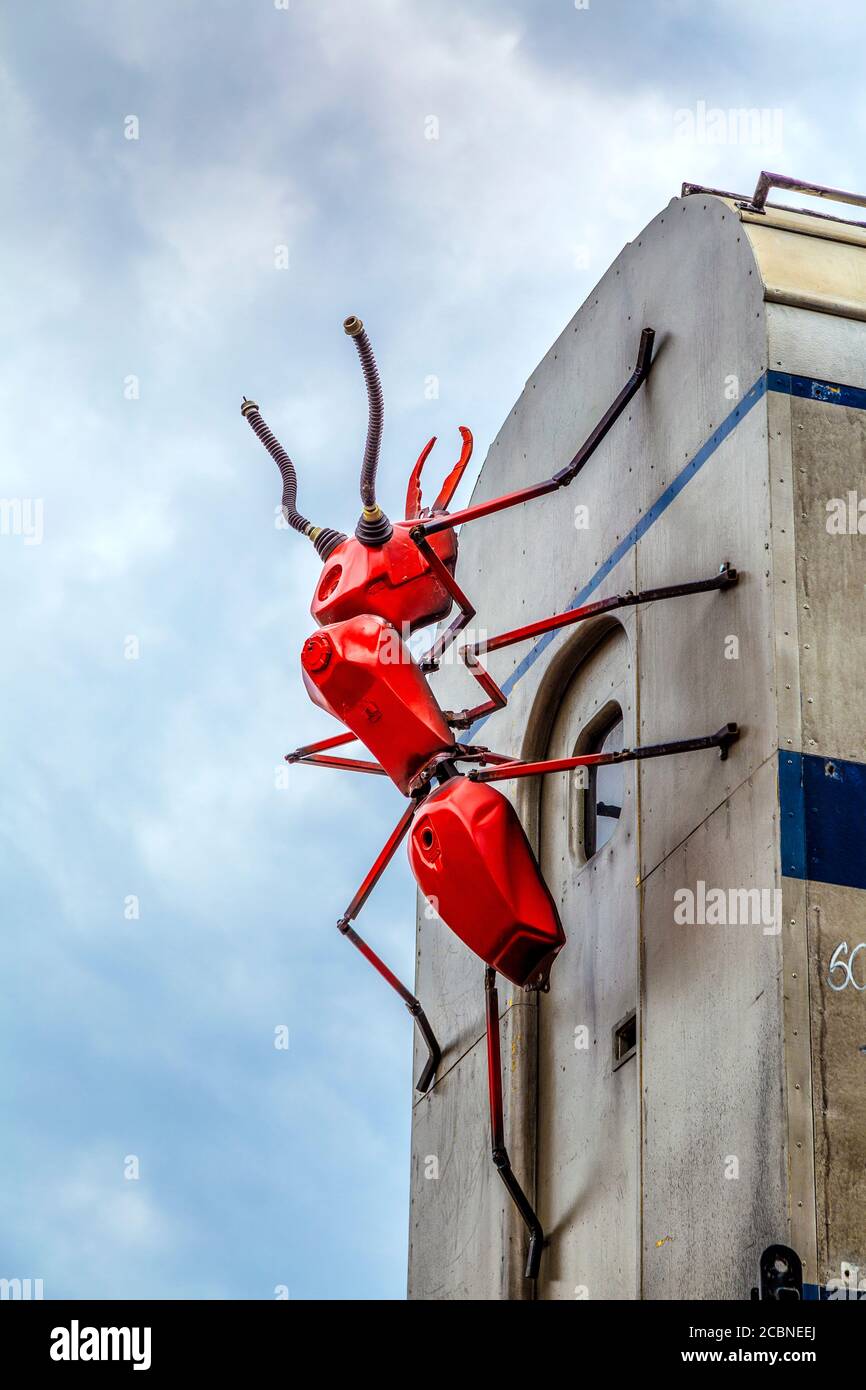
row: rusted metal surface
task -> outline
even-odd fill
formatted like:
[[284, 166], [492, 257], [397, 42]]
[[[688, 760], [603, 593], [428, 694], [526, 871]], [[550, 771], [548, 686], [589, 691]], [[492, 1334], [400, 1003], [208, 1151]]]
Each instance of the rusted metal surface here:
[[761, 213], [768, 207], [776, 210], [795, 211], [807, 216], [829, 221], [843, 222], [852, 221], [853, 225], [866, 227], [866, 222], [858, 222], [809, 208], [799, 209], [789, 209], [786, 205], [767, 203], [767, 196], [771, 188], [814, 196], [831, 201], [866, 208], [866, 195], [848, 192], [815, 183], [806, 182], [789, 176], [762, 171], [757, 182], [755, 192], [750, 196], [685, 182], [682, 186], [681, 197], [708, 194], [733, 200], [737, 206], [746, 211]]

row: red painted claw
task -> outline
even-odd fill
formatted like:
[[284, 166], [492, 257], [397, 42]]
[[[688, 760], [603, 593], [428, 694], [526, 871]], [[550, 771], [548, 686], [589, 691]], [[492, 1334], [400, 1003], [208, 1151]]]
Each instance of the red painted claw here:
[[414, 519], [420, 516], [422, 498], [420, 480], [422, 471], [427, 458], [436, 442], [436, 436], [433, 436], [424, 447], [411, 473], [407, 490], [405, 516], [407, 520]]
[[[460, 457], [457, 463], [446, 478], [430, 512], [445, 512], [461, 480], [472, 454], [473, 448], [473, 437], [471, 431], [462, 425], [459, 429], [463, 442]], [[422, 495], [420, 481], [422, 470], [431, 451], [436, 442], [436, 435], [427, 442], [411, 472], [407, 492], [405, 516], [407, 520], [421, 516]]]
[[461, 480], [472, 454], [473, 448], [473, 437], [471, 432], [466, 426], [460, 426], [459, 430], [463, 440], [460, 458], [445, 480], [435, 501], [432, 510], [436, 512], [446, 510]]

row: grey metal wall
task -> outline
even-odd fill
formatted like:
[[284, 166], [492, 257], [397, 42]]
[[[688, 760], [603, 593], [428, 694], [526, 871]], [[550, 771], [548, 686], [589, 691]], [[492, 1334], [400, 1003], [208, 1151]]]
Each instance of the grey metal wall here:
[[[569, 753], [596, 710], [613, 698], [623, 710], [627, 744], [706, 734], [735, 719], [744, 731], [726, 763], [706, 752], [631, 766], [625, 777], [623, 814], [608, 845], [585, 863], [570, 827], [572, 784], [565, 774], [513, 784], [516, 803], [561, 909], [569, 940], [541, 1000], [507, 986], [501, 991], [506, 1118], [514, 1169], [536, 1197], [550, 1239], [537, 1288], [522, 1280], [524, 1236], [489, 1161], [481, 963], [439, 922], [418, 912], [417, 991], [446, 1050], [434, 1089], [414, 1107], [409, 1286], [413, 1298], [524, 1298], [747, 1297], [763, 1246], [781, 1240], [799, 1249], [810, 1283], [827, 1282], [841, 1261], [866, 1261], [862, 1238], [863, 1102], [855, 1055], [866, 993], [828, 988], [829, 955], [848, 932], [851, 948], [866, 934], [860, 889], [783, 873], [781, 819], [799, 809], [779, 794], [780, 749], [863, 760], [863, 722], [850, 693], [862, 683], [857, 539], [832, 549], [821, 511], [826, 487], [866, 489], [861, 407], [793, 394], [792, 376], [864, 386], [866, 286], [866, 235], [784, 213], [751, 220], [723, 198], [695, 195], [674, 201], [622, 253], [539, 365], [489, 451], [473, 500], [526, 484], [565, 464], [633, 368], [640, 328], [657, 329], [652, 375], [574, 485], [558, 494], [464, 528], [457, 578], [477, 603], [479, 625], [491, 634], [596, 597], [710, 576], [727, 560], [742, 573], [737, 589], [649, 605], [489, 657], [492, 674], [510, 685], [509, 707], [486, 721], [475, 737], [499, 751], [542, 756]], [[785, 893], [779, 922], [683, 925], [675, 920], [676, 894], [699, 886]], [[450, 708], [475, 703], [477, 688], [455, 663], [437, 676], [437, 695]], [[611, 1030], [632, 1008], [639, 1014], [637, 1055], [614, 1069]], [[578, 505], [588, 508], [588, 529], [574, 525]], [[803, 640], [810, 623], [821, 641]]]

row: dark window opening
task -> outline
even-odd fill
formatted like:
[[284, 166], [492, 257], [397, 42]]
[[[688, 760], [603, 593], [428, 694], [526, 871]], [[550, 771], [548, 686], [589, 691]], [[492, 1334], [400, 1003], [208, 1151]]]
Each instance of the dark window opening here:
[[[583, 851], [587, 861], [597, 853], [612, 836], [622, 811], [624, 791], [624, 764], [610, 764], [586, 769], [587, 776], [584, 794]], [[580, 751], [589, 753], [606, 753], [620, 751], [623, 746], [623, 720], [621, 712], [617, 708], [610, 720], [596, 733], [589, 746]]]
[[635, 1054], [637, 1047], [637, 1023], [636, 1010], [633, 1010], [613, 1028], [613, 1070], [618, 1069]]

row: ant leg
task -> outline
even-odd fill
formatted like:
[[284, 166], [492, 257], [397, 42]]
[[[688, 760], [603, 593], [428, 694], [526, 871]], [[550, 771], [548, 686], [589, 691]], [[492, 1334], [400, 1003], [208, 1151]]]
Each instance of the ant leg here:
[[475, 615], [476, 610], [458, 584], [453, 575], [430, 544], [424, 533], [422, 522], [410, 530], [410, 536], [428, 563], [430, 569], [456, 602], [460, 611], [449, 625], [436, 639], [431, 647], [419, 660], [420, 669], [425, 673], [436, 671], [439, 659]]
[[343, 936], [353, 944], [402, 999], [413, 1018], [428, 1050], [428, 1059], [416, 1083], [416, 1089], [423, 1094], [430, 1088], [441, 1057], [441, 1049], [419, 1001], [351, 926], [409, 829], [416, 810], [414, 801], [404, 813], [357, 892], [337, 926]]
[[530, 1233], [530, 1238], [525, 1269], [525, 1278], [537, 1279], [544, 1243], [544, 1232], [538, 1217], [513, 1172], [505, 1142], [500, 1045], [500, 1027], [495, 970], [491, 967], [485, 967], [486, 1032], [492, 1159], [501, 1179]]
[[482, 745], [466, 744], [459, 743], [455, 745], [457, 751], [453, 760], [457, 762], [466, 761], [476, 762], [483, 766], [488, 764], [499, 765], [522, 762], [519, 756], [500, 754]]
[[[487, 700], [473, 707], [459, 711], [445, 711], [445, 719], [454, 729], [469, 729], [478, 717], [485, 716], [505, 707], [507, 703], [507, 697], [488, 671], [480, 663], [473, 647], [468, 645], [461, 648], [459, 654], [467, 668], [488, 696]], [[479, 642], [476, 646], [484, 646]]]
[[460, 648], [459, 657], [488, 696], [488, 700], [468, 709], [446, 713], [447, 721], [455, 728], [468, 728], [480, 717], [486, 716], [505, 706], [507, 697], [478, 659], [481, 654], [492, 652], [561, 628], [622, 608], [710, 591], [729, 589], [738, 583], [738, 571], [725, 561], [717, 574], [709, 579], [650, 589], [636, 593], [630, 591], [572, 609]]
[[348, 730], [345, 734], [337, 735], [297, 749], [283, 758], [289, 765], [297, 763], [335, 768], [378, 775], [386, 775], [380, 764], [369, 760], [344, 758], [331, 756], [325, 751], [356, 741], [357, 736]]
[[621, 750], [616, 752], [586, 754], [566, 758], [537, 761], [512, 761], [495, 767], [470, 770], [466, 775], [471, 781], [492, 782], [565, 771], [582, 766], [598, 766], [653, 758], [714, 748], [718, 748], [721, 760], [726, 760], [730, 748], [740, 737], [740, 729], [736, 723], [727, 723], [713, 735]]
[[540, 497], [570, 484], [583, 468], [649, 374], [654, 340], [654, 329], [646, 327], [641, 333], [635, 369], [622, 389], [581, 446], [569, 464], [548, 479], [486, 502], [480, 503], [448, 515], [435, 516], [420, 523], [423, 534], [427, 536]]

